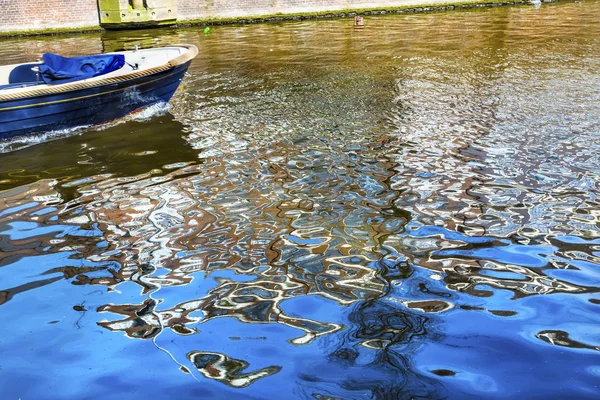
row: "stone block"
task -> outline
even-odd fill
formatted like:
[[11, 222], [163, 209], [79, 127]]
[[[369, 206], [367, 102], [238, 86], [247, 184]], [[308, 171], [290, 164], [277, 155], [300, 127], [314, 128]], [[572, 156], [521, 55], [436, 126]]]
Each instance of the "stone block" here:
[[100, 25], [107, 29], [120, 29], [168, 25], [174, 24], [177, 19], [177, 0], [171, 0], [153, 1], [151, 0], [99, 0]]

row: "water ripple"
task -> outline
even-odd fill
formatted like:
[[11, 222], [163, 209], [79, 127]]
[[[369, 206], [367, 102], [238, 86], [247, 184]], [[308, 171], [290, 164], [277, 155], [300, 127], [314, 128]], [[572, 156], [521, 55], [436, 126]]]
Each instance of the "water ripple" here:
[[[174, 393], [201, 398], [272, 398], [274, 386], [284, 398], [551, 398], [597, 398], [599, 336], [595, 332], [600, 301], [597, 141], [600, 89], [597, 1], [462, 12], [368, 17], [367, 28], [354, 31], [349, 20], [302, 21], [281, 25], [215, 27], [207, 37], [193, 28], [88, 35], [75, 42], [67, 37], [15, 39], [32, 52], [60, 49], [66, 54], [186, 42], [198, 44], [201, 53], [168, 109], [98, 128], [88, 128], [47, 141], [43, 135], [28, 143], [2, 145], [0, 172], [0, 312], [7, 323], [0, 339], [3, 358], [1, 382], [12, 398], [45, 397], [53, 387], [58, 398], [124, 398], [132, 393], [170, 399]], [[0, 43], [0, 54], [18, 63], [12, 46]]]

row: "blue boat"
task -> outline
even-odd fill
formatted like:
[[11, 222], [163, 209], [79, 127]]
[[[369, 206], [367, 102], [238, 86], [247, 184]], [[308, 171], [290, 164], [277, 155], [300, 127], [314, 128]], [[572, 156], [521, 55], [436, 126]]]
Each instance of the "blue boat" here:
[[199, 53], [194, 45], [178, 45], [169, 47], [135, 50], [79, 57], [67, 58], [48, 53], [44, 54], [43, 61], [23, 64], [0, 66], [0, 139], [29, 134], [98, 124], [117, 119], [142, 108], [161, 102], [168, 102], [178, 87], [193, 58]]

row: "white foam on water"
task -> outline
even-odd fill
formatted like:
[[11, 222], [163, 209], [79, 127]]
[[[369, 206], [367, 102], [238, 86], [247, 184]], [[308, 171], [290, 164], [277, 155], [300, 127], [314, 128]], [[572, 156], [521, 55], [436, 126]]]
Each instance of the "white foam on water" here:
[[6, 153], [19, 150], [38, 144], [60, 139], [79, 134], [86, 130], [90, 127], [90, 125], [84, 126], [86, 125], [72, 128], [32, 134], [8, 138], [0, 141], [0, 153]]
[[84, 125], [71, 128], [31, 134], [0, 140], [0, 154], [16, 151], [35, 145], [82, 134], [91, 131], [102, 131], [130, 121], [141, 122], [149, 122], [153, 117], [166, 115], [170, 109], [169, 103], [161, 102], [131, 113], [121, 118], [97, 125]]
[[116, 126], [120, 124], [132, 121], [137, 122], [147, 122], [153, 118], [158, 116], [162, 116], [167, 114], [170, 109], [169, 103], [160, 102], [133, 112], [121, 118], [107, 122], [102, 124], [96, 125], [93, 128], [98, 131], [105, 130]]

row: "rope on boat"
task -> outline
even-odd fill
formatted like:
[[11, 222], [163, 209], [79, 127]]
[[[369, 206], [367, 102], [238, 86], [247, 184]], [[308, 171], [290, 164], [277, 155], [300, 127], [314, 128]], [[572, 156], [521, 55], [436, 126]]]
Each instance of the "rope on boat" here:
[[189, 50], [181, 55], [160, 66], [155, 67], [139, 71], [135, 71], [128, 74], [115, 77], [107, 77], [92, 81], [76, 82], [51, 86], [47, 85], [44, 87], [28, 87], [16, 93], [10, 93], [4, 94], [0, 93], [0, 102], [4, 101], [17, 100], [47, 95], [58, 94], [109, 84], [122, 82], [162, 72], [187, 62], [194, 58], [198, 53], [197, 47], [193, 45], [177, 45], [171, 47], [183, 47]]

